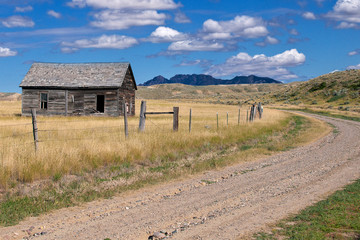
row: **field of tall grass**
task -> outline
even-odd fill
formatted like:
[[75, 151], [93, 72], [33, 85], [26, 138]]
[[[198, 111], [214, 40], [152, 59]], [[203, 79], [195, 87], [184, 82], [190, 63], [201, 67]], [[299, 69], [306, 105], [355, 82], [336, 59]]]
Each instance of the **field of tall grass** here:
[[[39, 142], [39, 148], [35, 153], [32, 132], [31, 117], [20, 117], [21, 102], [1, 102], [0, 131], [0, 184], [2, 188], [7, 188], [17, 182], [31, 182], [35, 180], [70, 174], [80, 174], [85, 171], [90, 171], [105, 166], [129, 163], [151, 166], [166, 158], [172, 160], [197, 150], [207, 144], [211, 145], [245, 141], [264, 132], [280, 130], [286, 125], [287, 114], [275, 110], [265, 109], [263, 120], [257, 120], [251, 124], [246, 122], [246, 108], [242, 108], [240, 114], [240, 122], [238, 126], [238, 107], [233, 106], [161, 101], [147, 101], [147, 111], [171, 111], [173, 106], [180, 106], [179, 132], [172, 132], [172, 115], [149, 115], [146, 120], [145, 132], [138, 133], [138, 114], [134, 117], [129, 118], [129, 138], [125, 140], [123, 118], [103, 117], [64, 117], [60, 116], [46, 117], [38, 116]], [[189, 132], [189, 113], [192, 108], [192, 125], [191, 132]], [[217, 113], [219, 117], [219, 129], [217, 125]]]
[[[250, 123], [246, 121], [247, 106], [240, 109], [240, 123], [238, 123], [238, 115], [239, 107], [226, 105], [177, 101], [147, 100], [147, 111], [172, 111], [174, 106], [180, 107], [179, 132], [172, 132], [172, 115], [147, 115], [145, 132], [138, 132], [140, 101], [136, 105], [136, 117], [129, 117], [129, 137], [125, 138], [123, 117], [74, 117], [54, 116], [48, 117], [38, 116], [39, 142], [35, 153], [32, 131], [31, 117], [21, 117], [21, 102], [0, 102], [0, 225], [14, 225], [27, 216], [36, 216], [47, 211], [76, 205], [83, 202], [110, 197], [117, 193], [179, 178], [186, 178], [198, 173], [252, 160], [313, 141], [330, 131], [330, 127], [320, 121], [265, 107], [263, 118]], [[192, 127], [189, 133], [189, 114], [192, 108]]]

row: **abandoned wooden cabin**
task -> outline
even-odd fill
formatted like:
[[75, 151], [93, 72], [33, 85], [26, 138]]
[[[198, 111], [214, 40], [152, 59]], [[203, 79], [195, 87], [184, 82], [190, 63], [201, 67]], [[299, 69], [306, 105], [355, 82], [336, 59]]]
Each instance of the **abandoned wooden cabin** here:
[[31, 114], [31, 109], [35, 107], [37, 114], [44, 115], [63, 115], [67, 116], [82, 115], [90, 115], [119, 116], [123, 114], [123, 101], [126, 101], [126, 110], [129, 116], [135, 115], [135, 91], [137, 87], [131, 67], [130, 63], [83, 63], [79, 64], [43, 63], [34, 63], [24, 78], [20, 85], [22, 89], [22, 114], [26, 116]]

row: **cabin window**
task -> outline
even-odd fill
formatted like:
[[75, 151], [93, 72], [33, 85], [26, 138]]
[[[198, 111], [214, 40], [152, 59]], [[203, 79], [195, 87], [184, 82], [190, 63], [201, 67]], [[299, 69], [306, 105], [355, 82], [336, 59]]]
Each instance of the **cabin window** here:
[[104, 113], [105, 101], [105, 95], [97, 95], [97, 97], [96, 110], [101, 113]]
[[48, 107], [48, 94], [46, 93], [40, 93], [40, 109], [47, 109]]

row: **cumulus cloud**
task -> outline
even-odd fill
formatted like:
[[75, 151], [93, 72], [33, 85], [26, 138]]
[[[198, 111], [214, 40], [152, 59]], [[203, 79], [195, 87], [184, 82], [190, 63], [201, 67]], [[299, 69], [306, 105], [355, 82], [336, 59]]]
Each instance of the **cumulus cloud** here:
[[187, 37], [187, 35], [179, 32], [178, 31], [168, 27], [160, 26], [154, 32], [153, 31], [148, 39], [148, 40], [154, 43], [169, 42], [173, 42], [183, 40]]
[[96, 8], [119, 9], [132, 9], [143, 10], [145, 9], [160, 10], [175, 9], [181, 6], [180, 4], [176, 4], [173, 0], [73, 0], [67, 4], [72, 7], [78, 7], [82, 8], [83, 7], [88, 6]]
[[224, 49], [225, 47], [222, 43], [212, 42], [200, 40], [184, 40], [182, 41], [173, 42], [168, 48], [169, 51], [185, 51], [189, 52], [196, 51], [219, 51]]
[[316, 17], [314, 13], [310, 12], [304, 12], [302, 15], [303, 18], [310, 20], [316, 20]]
[[280, 41], [277, 39], [273, 37], [269, 36], [267, 36], [264, 40], [264, 41], [256, 43], [257, 46], [260, 46], [265, 47], [263, 46], [278, 44]]
[[21, 13], [25, 12], [29, 12], [33, 10], [33, 7], [31, 6], [26, 6], [24, 7], [17, 7], [15, 8], [15, 12], [23, 12]]
[[[179, 8], [182, 5], [179, 3], [175, 3], [174, 0], [72, 0], [66, 4], [72, 7], [91, 7], [99, 10], [93, 14], [95, 19], [90, 24], [93, 26], [109, 30], [118, 30], [127, 29], [133, 26], [160, 25], [164, 24], [166, 19], [169, 18], [166, 14], [157, 12], [160, 10], [171, 10]], [[175, 16], [175, 21], [181, 23], [191, 22], [183, 13], [179, 12]]]
[[61, 18], [61, 14], [57, 12], [56, 12], [53, 10], [49, 10], [47, 13], [48, 15], [58, 19], [59, 18]]
[[17, 52], [15, 51], [10, 50], [12, 49], [0, 47], [0, 57], [4, 57], [15, 56], [17, 55]]
[[217, 77], [233, 75], [245, 75], [256, 74], [256, 75], [272, 77], [276, 79], [282, 80], [293, 79], [298, 77], [289, 71], [288, 68], [300, 65], [304, 63], [306, 59], [305, 55], [303, 53], [299, 53], [296, 49], [291, 49], [279, 54], [269, 57], [263, 54], [251, 56], [245, 52], [241, 52], [235, 56], [227, 59], [225, 63], [217, 65], [213, 65], [208, 69], [206, 73]]
[[166, 14], [160, 13], [156, 11], [152, 10], [136, 11], [109, 10], [105, 10], [95, 14], [94, 13], [95, 21], [91, 22], [91, 25], [97, 27], [109, 30], [117, 30], [126, 29], [132, 26], [158, 25], [163, 25], [167, 17]]
[[347, 70], [354, 69], [360, 69], [360, 64], [357, 65], [352, 66], [348, 66], [347, 69]]
[[61, 44], [62, 48], [62, 52], [63, 52], [67, 53], [76, 51], [81, 48], [92, 48], [123, 49], [129, 48], [139, 43], [138, 42], [135, 38], [119, 35], [102, 35], [101, 37], [89, 39], [83, 39], [77, 40], [73, 42], [62, 42]]
[[203, 25], [202, 31], [204, 39], [209, 40], [220, 39], [227, 40], [235, 38], [245, 38], [243, 39], [263, 37], [269, 34], [269, 32], [266, 27], [265, 22], [261, 18], [257, 18], [243, 15], [244, 16], [236, 16], [233, 20], [227, 21], [217, 21], [210, 19], [204, 22]]
[[360, 19], [360, 0], [338, 0], [333, 8], [333, 11], [329, 12], [324, 16], [332, 20], [342, 22], [336, 27], [339, 28], [355, 28], [359, 27]]
[[30, 18], [16, 15], [17, 16], [11, 16], [7, 18], [6, 18], [1, 21], [4, 26], [8, 28], [19, 27], [34, 27], [35, 24]]

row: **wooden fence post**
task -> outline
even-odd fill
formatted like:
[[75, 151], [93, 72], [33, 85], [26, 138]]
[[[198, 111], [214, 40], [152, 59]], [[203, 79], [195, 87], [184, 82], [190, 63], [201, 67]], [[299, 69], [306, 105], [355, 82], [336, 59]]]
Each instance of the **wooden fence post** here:
[[250, 121], [249, 120], [249, 110], [247, 109], [247, 110], [246, 122]]
[[250, 107], [249, 116], [249, 122], [253, 121], [252, 120], [252, 106]]
[[35, 153], [37, 151], [38, 147], [38, 132], [37, 123], [36, 114], [36, 110], [37, 109], [33, 108], [31, 110], [32, 117], [33, 133], [35, 149]]
[[141, 103], [140, 114], [139, 127], [139, 131], [142, 132], [145, 130], [145, 123], [146, 115], [145, 117], [146, 107], [146, 101], [142, 101]]
[[191, 128], [192, 118], [192, 110], [190, 107], [189, 121], [189, 134], [191, 132]]
[[254, 105], [252, 105], [250, 109], [250, 119], [249, 119], [251, 123], [254, 119]]
[[173, 129], [174, 131], [178, 131], [179, 121], [179, 107], [173, 107], [173, 113], [174, 111], [173, 118]]
[[261, 103], [260, 101], [258, 105], [259, 119], [263, 118], [262, 117], [262, 108]]
[[254, 109], [254, 113], [253, 120], [254, 121], [256, 117], [256, 104], [253, 105]]
[[123, 103], [124, 117], [124, 124], [125, 138], [128, 138], [128, 126], [127, 113], [126, 102], [124, 99]]

